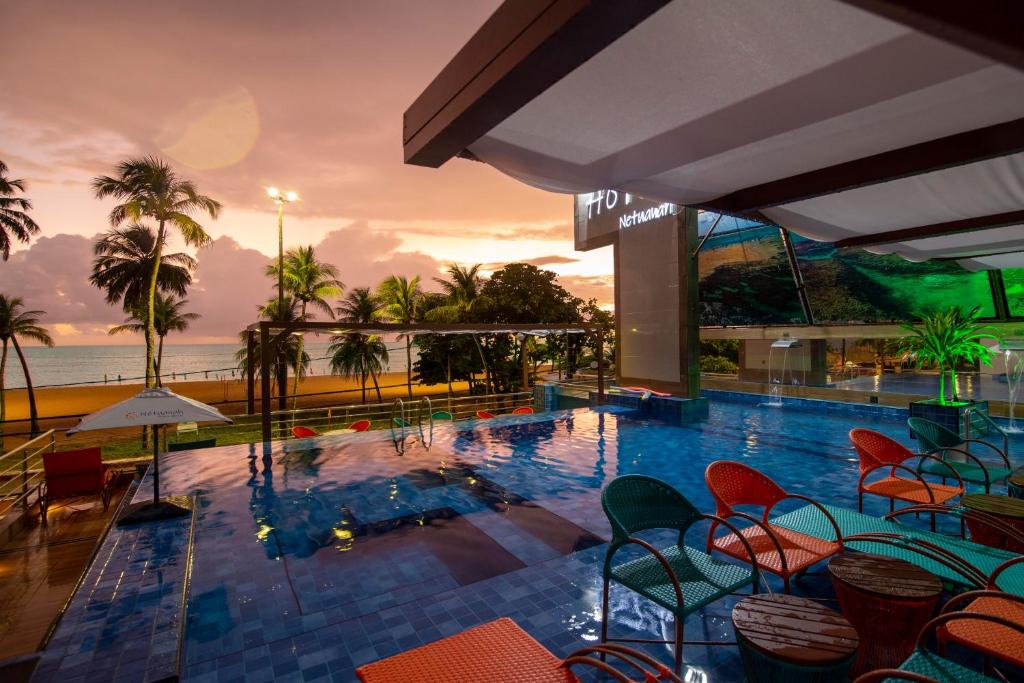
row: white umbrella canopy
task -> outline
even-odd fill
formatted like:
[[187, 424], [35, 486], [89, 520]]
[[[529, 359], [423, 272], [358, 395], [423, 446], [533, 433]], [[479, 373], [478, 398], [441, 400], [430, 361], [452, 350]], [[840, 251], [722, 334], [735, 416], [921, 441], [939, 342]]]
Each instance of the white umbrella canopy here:
[[105, 429], [172, 424], [184, 422], [199, 422], [212, 421], [232, 423], [232, 421], [213, 407], [186, 397], [177, 395], [168, 388], [160, 387], [145, 389], [137, 395], [84, 417], [77, 426], [68, 431], [68, 434], [84, 431]]
[[[70, 434], [85, 431], [132, 427], [156, 426], [186, 422], [234, 422], [213, 407], [176, 394], [166, 387], [146, 388], [133, 397], [107, 407], [82, 418], [78, 425], [66, 433]], [[154, 493], [152, 502], [132, 504], [117, 524], [126, 524], [157, 520], [188, 514], [191, 510], [191, 499], [184, 496], [174, 496], [161, 500], [159, 485], [159, 435], [153, 435], [153, 479]]]

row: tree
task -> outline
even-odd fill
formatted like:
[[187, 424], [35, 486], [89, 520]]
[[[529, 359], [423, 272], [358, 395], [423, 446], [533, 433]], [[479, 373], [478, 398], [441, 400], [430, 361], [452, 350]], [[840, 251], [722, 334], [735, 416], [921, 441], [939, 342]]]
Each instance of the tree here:
[[196, 247], [204, 246], [211, 240], [204, 227], [191, 216], [196, 213], [204, 213], [215, 219], [219, 214], [222, 205], [211, 198], [201, 194], [192, 182], [178, 177], [166, 162], [156, 157], [148, 157], [125, 160], [118, 165], [116, 177], [100, 176], [93, 179], [93, 188], [97, 198], [113, 197], [122, 202], [110, 212], [110, 223], [115, 228], [127, 222], [137, 222], [145, 218], [156, 220], [158, 227], [153, 258], [153, 267], [148, 284], [146, 344], [147, 350], [147, 386], [155, 375], [155, 345], [154, 310], [162, 252], [168, 227], [177, 228], [186, 244]]
[[[330, 366], [332, 371], [347, 377], [360, 377], [362, 392], [362, 402], [366, 403], [366, 381], [368, 377], [372, 379], [379, 402], [383, 401], [377, 377], [385, 370], [389, 359], [387, 347], [379, 335], [368, 335], [352, 332], [334, 337], [327, 353], [331, 356]], [[369, 288], [356, 288], [351, 290], [336, 310], [337, 316], [345, 322], [364, 324], [368, 324], [378, 320], [381, 314], [382, 304], [372, 293]]]
[[[310, 357], [300, 347], [300, 337], [290, 334], [278, 343], [282, 353], [273, 353], [269, 369], [271, 377], [277, 377], [279, 368], [283, 359], [285, 372], [289, 367], [297, 374], [304, 374], [310, 363]], [[301, 322], [296, 301], [286, 295], [281, 317], [278, 313], [278, 301], [276, 297], [268, 300], [266, 304], [258, 307], [259, 316], [263, 320], [282, 322]], [[245, 374], [248, 368], [248, 331], [239, 333], [241, 345], [235, 356], [240, 373]], [[259, 335], [256, 335], [256, 340], [253, 366], [256, 377], [262, 372], [260, 340]]]
[[[162, 363], [162, 355], [165, 337], [171, 332], [183, 332], [188, 329], [190, 322], [199, 318], [199, 314], [182, 310], [188, 303], [187, 299], [177, 299], [172, 295], [165, 295], [158, 293], [156, 299], [154, 309], [155, 318], [154, 327], [159, 340], [156, 357], [155, 372], [155, 382], [158, 387], [162, 385], [161, 373]], [[111, 328], [107, 333], [111, 335], [127, 332], [136, 333], [145, 333], [146, 323], [147, 307], [140, 303], [130, 310], [130, 314], [123, 324]]]
[[[410, 324], [417, 320], [422, 295], [419, 276], [408, 279], [403, 276], [392, 275], [378, 286], [378, 297], [382, 303], [382, 317], [397, 323]], [[408, 334], [404, 336], [406, 347], [407, 369], [407, 392], [410, 400], [412, 397], [412, 375], [413, 371], [411, 357], [412, 336]]]
[[0, 353], [0, 445], [2, 445], [2, 431], [6, 413], [4, 381], [8, 352], [8, 342], [12, 344], [20, 362], [25, 380], [29, 404], [30, 420], [30, 431], [33, 436], [39, 432], [38, 415], [29, 366], [19, 342], [19, 338], [34, 340], [52, 348], [54, 343], [48, 331], [39, 325], [39, 318], [46, 313], [40, 310], [23, 310], [24, 302], [20, 297], [9, 297], [0, 293], [0, 342], [2, 346]]
[[[466, 267], [452, 263], [448, 268], [449, 279], [433, 278], [441, 287], [447, 300], [444, 304], [431, 308], [425, 316], [427, 320], [452, 323], [476, 321], [492, 303], [491, 299], [480, 292], [484, 280], [478, 275], [481, 264]], [[489, 368], [478, 335], [473, 333], [472, 338], [480, 359], [486, 379], [489, 375]]]
[[25, 191], [25, 184], [23, 180], [7, 178], [8, 168], [4, 162], [0, 161], [0, 255], [4, 261], [8, 260], [10, 254], [12, 237], [23, 243], [28, 243], [31, 237], [39, 233], [40, 228], [28, 214], [32, 207], [30, 200], [16, 195]]
[[[155, 265], [156, 235], [148, 226], [133, 224], [125, 228], [114, 228], [105, 233], [94, 243], [93, 250], [95, 256], [89, 282], [104, 291], [106, 300], [109, 304], [122, 303], [125, 311], [132, 311], [140, 306], [147, 307], [148, 284]], [[157, 280], [157, 292], [168, 292], [183, 298], [192, 280], [191, 272], [196, 268], [196, 260], [184, 253], [161, 254]]]
[[[289, 250], [283, 257], [283, 280], [285, 288], [299, 303], [299, 320], [307, 320], [312, 316], [308, 312], [309, 305], [327, 314], [330, 318], [334, 318], [333, 310], [327, 301], [327, 297], [337, 297], [343, 292], [344, 284], [338, 279], [338, 272], [335, 266], [319, 261], [315, 256], [314, 247], [310, 245]], [[299, 383], [299, 374], [295, 373], [293, 389], [293, 409], [297, 406]], [[267, 275], [276, 280], [280, 271], [279, 264], [275, 263], [267, 267]], [[303, 355], [303, 339], [299, 335], [298, 348], [298, 356]]]

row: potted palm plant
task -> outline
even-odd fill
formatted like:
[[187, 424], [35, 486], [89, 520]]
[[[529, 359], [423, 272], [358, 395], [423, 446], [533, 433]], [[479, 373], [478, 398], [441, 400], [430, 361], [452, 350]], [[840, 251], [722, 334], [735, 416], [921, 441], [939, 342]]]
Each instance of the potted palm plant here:
[[[992, 350], [982, 342], [988, 340], [999, 342], [1000, 338], [996, 329], [979, 321], [981, 308], [976, 307], [965, 313], [960, 307], [955, 306], [923, 316], [920, 326], [908, 324], [902, 326], [910, 333], [899, 340], [898, 347], [905, 360], [914, 362], [917, 367], [935, 367], [939, 373], [939, 398], [912, 402], [910, 406], [910, 414], [932, 420], [960, 433], [963, 413], [968, 409], [987, 412], [987, 402], [963, 401], [957, 395], [955, 372], [958, 365], [978, 362], [991, 365]], [[947, 400], [947, 375], [952, 396]]]

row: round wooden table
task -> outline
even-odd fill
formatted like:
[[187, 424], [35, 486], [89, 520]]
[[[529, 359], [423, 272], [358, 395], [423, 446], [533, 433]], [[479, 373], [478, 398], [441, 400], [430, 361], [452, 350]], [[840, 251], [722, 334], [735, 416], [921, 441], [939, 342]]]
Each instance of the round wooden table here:
[[[1024, 500], [991, 494], [973, 494], [961, 497], [961, 505], [968, 509], [991, 515], [1024, 534]], [[1004, 549], [1017, 553], [1024, 553], [1024, 543], [1011, 538], [999, 530], [981, 521], [966, 518], [972, 541], [993, 547]]]
[[733, 610], [732, 619], [748, 681], [766, 683], [779, 680], [794, 681], [846, 681], [858, 649], [858, 633], [844, 617], [815, 601], [788, 595], [757, 594], [743, 599]]
[[828, 568], [842, 613], [856, 629], [860, 637], [860, 649], [853, 673], [860, 673], [879, 668], [897, 668], [913, 651], [920, 631], [933, 615], [942, 591], [942, 582], [938, 577], [917, 566], [903, 560], [866, 553], [845, 553], [834, 557], [829, 561]]

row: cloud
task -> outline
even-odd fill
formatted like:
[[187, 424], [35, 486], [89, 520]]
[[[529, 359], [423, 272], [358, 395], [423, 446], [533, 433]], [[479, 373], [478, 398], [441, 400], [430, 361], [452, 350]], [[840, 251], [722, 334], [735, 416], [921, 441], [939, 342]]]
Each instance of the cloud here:
[[585, 300], [596, 299], [599, 306], [614, 306], [614, 279], [612, 275], [590, 276], [577, 276], [563, 275], [558, 278], [560, 284], [572, 294]]
[[[578, 263], [580, 259], [556, 255], [549, 255], [528, 259], [524, 259], [513, 262], [520, 263], [524, 263], [540, 267], [555, 265], [561, 265], [573, 263]], [[481, 270], [489, 272], [494, 272], [510, 262], [506, 261], [500, 261], [498, 262], [486, 263], [481, 265]]]

